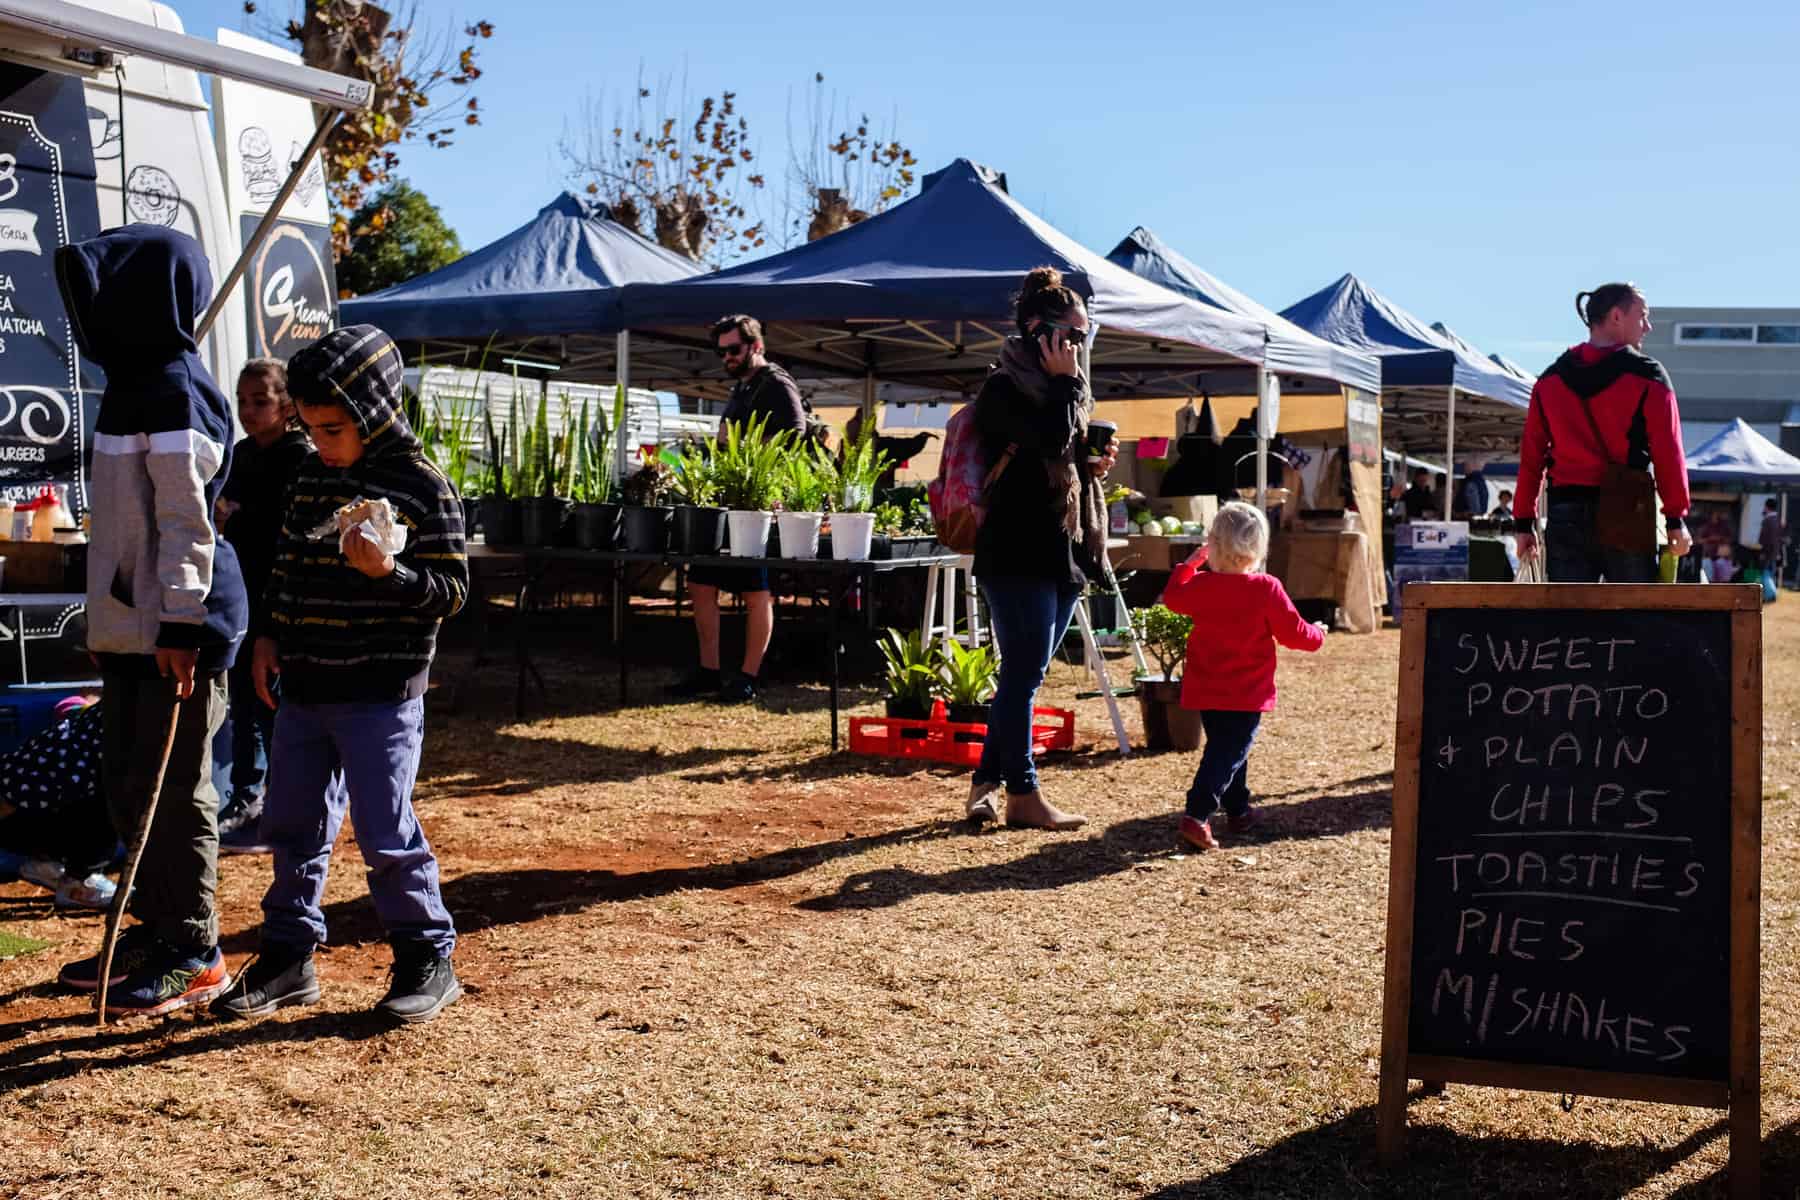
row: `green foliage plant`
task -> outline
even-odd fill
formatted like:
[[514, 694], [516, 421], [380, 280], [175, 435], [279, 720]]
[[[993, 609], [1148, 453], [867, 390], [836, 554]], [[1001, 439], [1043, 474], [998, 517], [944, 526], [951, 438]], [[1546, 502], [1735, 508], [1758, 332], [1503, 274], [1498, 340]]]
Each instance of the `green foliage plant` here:
[[675, 497], [683, 504], [705, 507], [715, 506], [719, 499], [719, 484], [717, 466], [714, 456], [706, 445], [696, 441], [690, 441], [681, 447], [674, 465], [672, 488]]
[[780, 499], [785, 460], [789, 454], [792, 438], [787, 430], [770, 435], [766, 429], [766, 418], [758, 418], [745, 424], [733, 424], [727, 427], [725, 437], [715, 449], [713, 463], [720, 504], [735, 511], [771, 511]]
[[821, 478], [812, 458], [804, 454], [794, 453], [784, 457], [781, 484], [781, 503], [785, 511], [792, 513], [820, 513], [824, 511], [826, 499], [826, 481]]
[[821, 447], [814, 448], [814, 466], [826, 483], [827, 498], [832, 511], [847, 513], [870, 512], [874, 507], [879, 480], [891, 464], [889, 457], [875, 447], [874, 421], [867, 421], [858, 439], [842, 446], [839, 456], [835, 457]]
[[1162, 604], [1131, 610], [1131, 633], [1161, 669], [1163, 681], [1174, 682], [1178, 680], [1185, 659], [1188, 639], [1193, 627], [1193, 618], [1173, 612]]
[[903, 633], [890, 627], [878, 644], [887, 665], [885, 680], [889, 698], [897, 704], [905, 704], [928, 710], [941, 682], [942, 657], [934, 643], [925, 641], [916, 629]]
[[969, 649], [953, 638], [948, 645], [948, 653], [941, 661], [939, 688], [940, 694], [948, 704], [961, 705], [987, 704], [996, 690], [999, 659], [994, 647], [985, 645]]

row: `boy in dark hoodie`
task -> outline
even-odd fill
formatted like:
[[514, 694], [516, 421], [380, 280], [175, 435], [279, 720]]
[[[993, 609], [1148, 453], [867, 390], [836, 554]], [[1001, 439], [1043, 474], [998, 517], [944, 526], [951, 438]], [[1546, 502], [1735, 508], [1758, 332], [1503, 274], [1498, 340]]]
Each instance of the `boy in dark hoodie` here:
[[[312, 449], [304, 433], [294, 427], [295, 413], [288, 393], [285, 362], [272, 358], [256, 358], [244, 365], [237, 382], [238, 418], [246, 436], [237, 443], [217, 511], [223, 535], [237, 552], [254, 623], [272, 566], [281, 529], [289, 482]], [[273, 734], [274, 712], [257, 697], [252, 678], [252, 655], [243, 653], [228, 674], [230, 770], [230, 789], [219, 815], [220, 853], [267, 853], [259, 833], [268, 750]]]
[[[469, 584], [461, 505], [455, 489], [427, 459], [400, 411], [402, 363], [397, 347], [382, 331], [367, 325], [337, 329], [289, 359], [288, 387], [316, 449], [297, 470], [254, 639], [253, 677], [264, 702], [274, 707], [271, 678], [279, 673], [281, 690], [260, 831], [273, 853], [274, 879], [265, 897], [260, 953], [212, 1010], [223, 1017], [253, 1017], [320, 998], [312, 954], [327, 935], [321, 904], [332, 847], [346, 812], [345, 790], [331, 785], [341, 770], [356, 843], [368, 868], [369, 891], [394, 949], [393, 983], [375, 1011], [394, 1020], [428, 1021], [462, 993], [450, 961], [456, 931], [440, 895], [437, 864], [411, 805], [423, 733], [423, 698], [439, 624], [461, 608]], [[403, 550], [391, 555], [357, 531], [339, 537], [333, 517], [341, 507], [363, 500], [387, 499], [407, 537]]]
[[[88, 642], [104, 678], [102, 761], [109, 812], [119, 837], [132, 838], [163, 756], [163, 731], [174, 721], [174, 737], [129, 911], [139, 920], [120, 939], [109, 980], [109, 1015], [155, 1015], [214, 999], [230, 982], [216, 942], [217, 797], [211, 782], [210, 745], [226, 711], [224, 678], [247, 626], [247, 606], [235, 553], [217, 538], [212, 511], [228, 467], [233, 435], [230, 405], [198, 356], [194, 330], [212, 295], [211, 273], [198, 243], [160, 225], [131, 225], [58, 250], [54, 263], [76, 343], [105, 370], [107, 380], [96, 422], [90, 487], [91, 535], [87, 565]], [[98, 955], [64, 966], [60, 982], [81, 991], [98, 988]]]

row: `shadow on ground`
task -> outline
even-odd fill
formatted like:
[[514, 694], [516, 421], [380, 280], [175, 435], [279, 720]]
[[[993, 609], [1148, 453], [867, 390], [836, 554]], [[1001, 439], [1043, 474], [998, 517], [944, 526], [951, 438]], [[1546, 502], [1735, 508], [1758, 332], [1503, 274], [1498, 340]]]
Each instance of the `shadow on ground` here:
[[[1141, 863], [1177, 852], [1176, 815], [1172, 812], [1121, 821], [1092, 834], [1045, 834], [1046, 840], [1029, 854], [1010, 863], [977, 865], [930, 873], [899, 867], [858, 873], [846, 879], [836, 894], [802, 901], [800, 907], [816, 911], [888, 907], [925, 894], [963, 895], [1005, 891], [1047, 890], [1076, 885], [1137, 868]], [[1262, 824], [1254, 835], [1228, 843], [1228, 852], [1287, 841], [1337, 836], [1360, 830], [1386, 828], [1391, 822], [1391, 795], [1384, 789], [1318, 797], [1293, 804], [1273, 805], [1261, 809]]]
[[[1415, 1124], [1408, 1130], [1405, 1160], [1391, 1170], [1375, 1159], [1375, 1108], [1367, 1107], [1324, 1125], [1309, 1128], [1208, 1176], [1147, 1193], [1142, 1200], [1311, 1200], [1326, 1197], [1440, 1198], [1472, 1196], [1531, 1197], [1535, 1200], [1614, 1200], [1673, 1167], [1726, 1130], [1722, 1119], [1668, 1149], [1499, 1137], [1475, 1137], [1438, 1126]], [[1676, 1194], [1687, 1200], [1723, 1195], [1722, 1175]], [[1794, 1142], [1791, 1126], [1765, 1142], [1765, 1159], [1776, 1144]], [[1791, 1190], [1770, 1187], [1773, 1175], [1765, 1178], [1764, 1195], [1792, 1195]]]
[[[583, 911], [600, 905], [656, 897], [687, 890], [727, 890], [793, 875], [829, 861], [903, 843], [969, 835], [969, 823], [949, 820], [923, 823], [879, 834], [841, 838], [733, 861], [623, 873], [610, 870], [525, 869], [469, 873], [444, 881], [441, 892], [462, 936], [494, 926], [524, 924], [548, 917]], [[371, 901], [365, 896], [327, 906], [324, 912], [333, 945], [379, 942], [386, 939]], [[227, 953], [253, 952], [258, 942], [255, 928], [224, 936], [220, 944]]]

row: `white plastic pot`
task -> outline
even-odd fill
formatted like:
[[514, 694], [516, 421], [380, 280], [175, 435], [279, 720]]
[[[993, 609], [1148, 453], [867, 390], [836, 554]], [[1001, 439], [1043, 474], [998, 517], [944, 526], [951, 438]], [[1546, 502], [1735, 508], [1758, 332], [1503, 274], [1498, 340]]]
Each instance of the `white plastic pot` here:
[[812, 559], [817, 557], [819, 536], [822, 513], [797, 513], [783, 512], [777, 515], [781, 557], [789, 559]]
[[833, 556], [835, 560], [862, 561], [870, 557], [874, 527], [874, 513], [837, 513], [832, 516], [831, 524]]
[[751, 511], [733, 510], [727, 513], [729, 547], [730, 555], [744, 557], [765, 557], [771, 523], [773, 513], [766, 511]]

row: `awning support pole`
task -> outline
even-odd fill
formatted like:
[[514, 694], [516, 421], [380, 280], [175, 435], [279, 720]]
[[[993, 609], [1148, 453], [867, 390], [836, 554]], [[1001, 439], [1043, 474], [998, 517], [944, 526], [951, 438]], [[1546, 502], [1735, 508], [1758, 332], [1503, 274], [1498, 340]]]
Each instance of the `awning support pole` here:
[[1451, 519], [1455, 508], [1455, 483], [1456, 475], [1454, 454], [1455, 440], [1455, 414], [1457, 389], [1453, 384], [1448, 391], [1446, 447], [1445, 464], [1446, 476], [1444, 504], [1445, 508], [1440, 519], [1447, 521]]
[[338, 109], [330, 109], [320, 121], [312, 138], [298, 160], [292, 167], [282, 187], [271, 203], [239, 256], [219, 286], [209, 307], [197, 327], [195, 338], [197, 344], [203, 341], [253, 256], [266, 239], [305, 171], [342, 115]]
[[1266, 434], [1266, 415], [1261, 410], [1267, 403], [1267, 373], [1265, 367], [1257, 366], [1256, 377], [1257, 409], [1256, 413], [1257, 435], [1256, 474], [1256, 505], [1259, 511], [1266, 512], [1268, 504], [1268, 455], [1270, 442]]
[[629, 424], [630, 356], [630, 330], [620, 330], [616, 336], [616, 384], [626, 390], [626, 404], [619, 428], [613, 431], [614, 451], [614, 478], [617, 486], [622, 486], [627, 474], [628, 460], [627, 439], [626, 435]]

